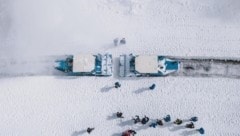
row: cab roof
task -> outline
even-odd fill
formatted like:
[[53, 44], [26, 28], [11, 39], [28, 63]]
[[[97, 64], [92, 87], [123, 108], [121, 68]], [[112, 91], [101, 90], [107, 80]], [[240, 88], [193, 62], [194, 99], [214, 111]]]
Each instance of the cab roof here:
[[94, 56], [91, 54], [77, 54], [79, 55], [74, 55], [73, 58], [73, 72], [92, 72], [90, 71], [94, 70], [95, 66], [95, 56]]
[[136, 56], [135, 61], [135, 70], [141, 73], [158, 73], [158, 56], [156, 55], [138, 55], [140, 56]]

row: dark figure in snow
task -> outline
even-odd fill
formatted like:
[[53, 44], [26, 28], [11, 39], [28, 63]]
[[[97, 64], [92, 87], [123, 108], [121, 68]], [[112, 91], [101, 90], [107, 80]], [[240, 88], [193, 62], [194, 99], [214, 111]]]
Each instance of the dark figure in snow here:
[[197, 122], [198, 121], [198, 117], [194, 117], [190, 118], [190, 121]]
[[174, 122], [174, 124], [178, 125], [182, 124], [183, 121], [180, 119], [176, 119]]
[[127, 39], [123, 38], [120, 40], [120, 44], [126, 44], [126, 40]]
[[113, 40], [114, 45], [117, 46], [118, 44], [118, 40], [120, 39], [116, 38]]
[[87, 133], [90, 134], [94, 129], [95, 128], [87, 128]]
[[171, 120], [171, 119], [170, 115], [168, 115], [162, 119], [166, 122], [170, 122]]
[[154, 90], [156, 86], [157, 85], [153, 84], [149, 87], [150, 90]]
[[133, 135], [137, 134], [135, 130], [128, 130], [128, 132], [129, 132]]
[[133, 130], [129, 129], [131, 130], [127, 130], [121, 134], [123, 135], [121, 136], [135, 136], [133, 135], [137, 134], [135, 130]]
[[142, 118], [141, 122], [142, 124], [146, 124], [149, 120], [150, 119], [146, 116], [143, 117], [145, 118]]
[[204, 134], [205, 132], [203, 128], [200, 128], [195, 131], [197, 131], [201, 134]]
[[118, 118], [124, 118], [122, 115], [124, 114], [121, 112], [117, 112], [116, 115]]
[[150, 124], [149, 127], [151, 127], [156, 128], [156, 127], [158, 124], [154, 122]]
[[158, 125], [163, 126], [163, 124], [162, 120], [157, 119], [157, 122], [156, 122]]
[[134, 119], [133, 117], [134, 123], [135, 124], [139, 122], [141, 122], [141, 121], [138, 115], [136, 115]]
[[190, 122], [188, 125], [187, 123], [185, 127], [187, 128], [191, 128], [191, 129], [195, 127], [193, 123], [194, 122]]
[[120, 88], [121, 86], [122, 85], [118, 82], [115, 82], [114, 87], [116, 88]]

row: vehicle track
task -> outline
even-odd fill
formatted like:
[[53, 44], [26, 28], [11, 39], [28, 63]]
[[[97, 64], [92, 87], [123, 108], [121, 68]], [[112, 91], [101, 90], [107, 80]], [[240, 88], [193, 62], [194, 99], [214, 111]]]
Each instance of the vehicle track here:
[[[215, 59], [201, 58], [186, 58], [188, 59], [177, 57], [169, 57], [169, 58], [180, 61], [180, 67], [179, 71], [170, 75], [171, 76], [176, 76], [199, 77], [219, 77], [236, 78], [240, 78], [240, 60], [234, 59], [219, 59], [213, 58]], [[54, 68], [54, 62], [55, 60], [63, 58], [64, 56], [49, 56], [47, 57], [40, 57], [20, 59], [8, 58], [0, 58], [0, 77], [4, 77], [25, 76], [65, 76], [68, 75], [55, 69]], [[116, 71], [116, 66], [115, 69]]]
[[234, 59], [214, 59], [200, 58], [196, 58], [190, 59], [192, 58], [187, 59], [179, 58], [171, 58], [180, 61], [180, 70], [176, 73], [172, 74], [172, 76], [182, 76], [201, 77], [219, 77], [236, 78], [240, 78], [240, 60]]
[[0, 77], [5, 77], [24, 76], [35, 76], [54, 75], [58, 76], [65, 75], [65, 73], [63, 73], [54, 69], [54, 61], [60, 57], [62, 56], [51, 56], [49, 57], [43, 57], [25, 58], [21, 58], [23, 59], [17, 58], [0, 58]]

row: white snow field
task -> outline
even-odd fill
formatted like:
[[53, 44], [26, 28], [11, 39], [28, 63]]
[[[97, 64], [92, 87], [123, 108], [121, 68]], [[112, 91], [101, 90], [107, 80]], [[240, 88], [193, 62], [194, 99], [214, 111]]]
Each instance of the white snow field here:
[[[114, 62], [121, 53], [146, 54], [153, 54], [177, 56], [230, 57], [238, 58], [240, 54], [240, 0], [234, 0], [105, 0], [0, 0], [0, 59], [20, 61], [25, 57], [29, 60], [51, 55], [60, 55], [82, 53], [111, 53], [114, 57]], [[153, 120], [170, 114], [173, 121], [177, 118], [187, 119], [193, 116], [199, 116], [199, 121], [195, 123], [196, 128], [204, 127], [207, 136], [240, 136], [239, 128], [240, 124], [240, 79], [222, 78], [160, 77], [150, 78], [118, 78], [116, 70], [113, 77], [75, 77], [53, 76], [20, 76], [14, 77], [2, 75], [0, 79], [0, 136], [87, 136], [86, 127], [96, 127], [90, 135], [95, 136], [118, 136], [127, 129], [135, 129], [138, 136], [196, 136], [200, 134], [188, 129], [184, 129], [172, 124], [167, 124], [163, 127], [151, 128], [146, 125], [134, 124], [131, 120], [133, 116], [138, 115], [142, 116], [147, 115]], [[126, 38], [127, 44], [115, 47], [112, 40], [117, 37]], [[125, 119], [117, 119], [112, 116], [118, 111], [122, 111]], [[118, 80], [122, 85], [120, 89], [108, 89]], [[10, 69], [6, 75], [15, 71], [27, 71], [19, 65], [17, 69]], [[148, 87], [153, 83], [157, 84], [155, 91], [143, 90]], [[41, 72], [41, 65], [37, 65]], [[29, 70], [35, 68], [29, 66]]]

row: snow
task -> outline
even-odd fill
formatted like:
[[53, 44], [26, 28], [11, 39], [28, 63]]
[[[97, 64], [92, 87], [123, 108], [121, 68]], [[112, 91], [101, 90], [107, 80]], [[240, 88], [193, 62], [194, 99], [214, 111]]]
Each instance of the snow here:
[[[230, 57], [238, 58], [240, 53], [240, 16], [239, 12], [240, 2], [236, 0], [204, 0], [200, 1], [190, 0], [100, 0], [43, 0], [39, 1], [25, 0], [17, 1], [0, 0], [0, 59], [10, 59], [18, 62], [24, 58], [42, 58], [42, 56], [87, 53], [112, 53], [115, 61], [121, 53], [146, 54], [152, 54], [178, 56]], [[184, 119], [194, 116], [198, 116], [199, 120], [196, 124], [196, 128], [203, 127], [209, 136], [239, 136], [240, 108], [240, 93], [238, 89], [240, 85], [238, 79], [222, 78], [188, 78], [180, 77], [148, 78], [118, 78], [115, 72], [113, 77], [75, 77], [53, 76], [34, 76], [12, 77], [1, 76], [0, 81], [0, 135], [9, 136], [26, 136], [30, 135], [41, 136], [69, 136], [88, 135], [85, 131], [87, 127], [96, 127], [90, 135], [99, 136], [117, 136], [123, 131], [130, 128], [136, 129], [139, 136], [153, 136], [162, 135], [166, 136], [187, 135], [199, 135], [190, 133], [188, 129], [180, 129], [170, 124], [162, 128], [150, 128], [140, 125], [133, 125], [130, 120], [133, 116], [138, 115], [142, 116], [146, 115], [153, 119], [161, 118], [167, 114], [171, 115], [173, 119], [179, 118]], [[126, 45], [114, 46], [112, 40], [116, 38], [126, 38]], [[114, 119], [112, 114], [118, 111], [123, 111], [124, 119]], [[120, 89], [111, 88], [116, 80], [122, 84]], [[145, 89], [154, 83], [156, 84], [156, 90], [150, 91]], [[9, 69], [5, 72], [11, 73], [16, 69]], [[38, 68], [39, 72], [45, 68]]]
[[158, 73], [158, 58], [155, 54], [155, 56], [153, 55], [140, 55], [136, 57], [135, 60], [135, 67], [136, 71], [140, 72], [141, 73]]
[[91, 54], [81, 54], [77, 55], [74, 55], [73, 60], [73, 72], [92, 72], [90, 71], [94, 70], [95, 62], [95, 57]]

